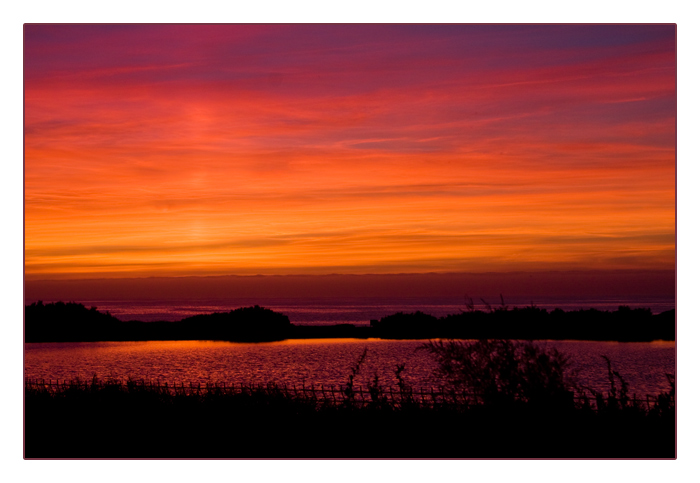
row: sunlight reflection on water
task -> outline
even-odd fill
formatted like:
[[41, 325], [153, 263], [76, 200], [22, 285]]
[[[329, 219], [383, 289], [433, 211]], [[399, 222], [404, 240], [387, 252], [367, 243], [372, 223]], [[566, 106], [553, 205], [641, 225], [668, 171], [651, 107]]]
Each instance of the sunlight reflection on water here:
[[[364, 350], [368, 349], [366, 359], [355, 382], [366, 388], [376, 372], [383, 386], [397, 386], [394, 371], [397, 364], [406, 363], [404, 378], [415, 387], [437, 387], [439, 383], [432, 374], [436, 364], [427, 352], [418, 349], [425, 341], [392, 341], [376, 339], [318, 339], [314, 340], [291, 340], [267, 343], [236, 343], [212, 341], [182, 341], [47, 343], [25, 344], [25, 377], [66, 380], [74, 378], [89, 379], [95, 374], [100, 378], [127, 378], [189, 383], [224, 382], [228, 383], [269, 382], [292, 385], [340, 385], [346, 382], [351, 369]], [[601, 391], [608, 389], [606, 364], [601, 355], [608, 355], [614, 367], [630, 384], [630, 393], [655, 394], [669, 388], [665, 373], [675, 374], [675, 342], [633, 343], [564, 341], [543, 341], [538, 344], [554, 347], [570, 355], [573, 366], [579, 371], [580, 382]]]

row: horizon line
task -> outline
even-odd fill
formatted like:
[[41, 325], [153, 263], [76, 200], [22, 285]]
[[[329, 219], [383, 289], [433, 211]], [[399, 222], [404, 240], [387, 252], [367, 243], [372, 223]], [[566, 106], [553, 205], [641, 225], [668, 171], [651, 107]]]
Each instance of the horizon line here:
[[210, 275], [175, 275], [127, 276], [76, 278], [70, 277], [44, 278], [40, 279], [30, 278], [25, 274], [23, 282], [87, 281], [96, 280], [126, 280], [135, 279], [139, 280], [160, 279], [205, 278], [230, 278], [234, 277], [243, 278], [278, 277], [297, 277], [316, 278], [334, 276], [352, 277], [371, 276], [414, 276], [437, 275], [497, 275], [520, 274], [550, 274], [607, 273], [629, 273], [642, 272], [646, 273], [657, 272], [677, 272], [677, 267], [665, 269], [657, 268], [643, 269], [635, 268], [601, 269], [539, 270], [490, 271], [482, 272], [452, 271], [407, 272], [373, 273], [340, 273], [336, 272], [311, 274], [307, 273], [272, 274], [232, 274]]

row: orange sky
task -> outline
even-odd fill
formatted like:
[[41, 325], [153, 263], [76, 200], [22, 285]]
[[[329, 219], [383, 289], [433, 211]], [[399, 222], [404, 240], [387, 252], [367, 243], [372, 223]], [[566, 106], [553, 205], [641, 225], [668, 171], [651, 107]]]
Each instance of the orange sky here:
[[67, 26], [29, 25], [25, 27], [25, 277], [31, 279], [206, 275], [525, 271], [598, 269], [671, 270], [675, 267], [675, 147], [676, 91], [675, 26], [395, 26], [381, 25]]

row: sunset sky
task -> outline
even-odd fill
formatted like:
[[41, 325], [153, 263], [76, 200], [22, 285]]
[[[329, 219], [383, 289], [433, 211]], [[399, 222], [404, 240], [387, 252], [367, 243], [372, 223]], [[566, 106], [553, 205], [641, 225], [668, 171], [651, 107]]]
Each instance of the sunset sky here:
[[25, 172], [25, 274], [26, 280], [201, 275], [304, 274], [360, 274], [569, 270], [674, 270], [675, 264], [676, 27], [671, 25], [26, 25], [24, 30]]

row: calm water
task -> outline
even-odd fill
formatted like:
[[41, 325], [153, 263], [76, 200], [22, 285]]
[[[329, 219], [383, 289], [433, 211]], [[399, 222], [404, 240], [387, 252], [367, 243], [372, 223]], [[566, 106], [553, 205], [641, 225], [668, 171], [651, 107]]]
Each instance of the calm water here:
[[[159, 320], [174, 321], [202, 313], [225, 312], [239, 307], [260, 305], [285, 314], [293, 324], [319, 325], [345, 323], [368, 325], [371, 319], [376, 319], [396, 313], [421, 311], [439, 317], [456, 313], [465, 308], [464, 300], [458, 297], [408, 298], [385, 298], [381, 299], [346, 297], [341, 299], [319, 298], [303, 298], [247, 299], [243, 298], [191, 300], [184, 303], [162, 300], [141, 301], [75, 300], [88, 307], [95, 306], [101, 311], [108, 311], [122, 321], [130, 320], [153, 321]], [[524, 307], [532, 303], [548, 310], [559, 308], [566, 311], [593, 308], [604, 310], [616, 310], [621, 304], [634, 308], [650, 308], [654, 314], [675, 308], [675, 299], [649, 297], [640, 299], [598, 298], [521, 298], [506, 298], [505, 303], [511, 308], [515, 306]], [[474, 299], [476, 309], [486, 309], [482, 301]], [[500, 299], [488, 299], [487, 302], [495, 307], [500, 305]], [[27, 305], [37, 300], [26, 300]]]
[[[269, 343], [237, 343], [206, 341], [174, 341], [25, 344], [25, 377], [51, 379], [91, 378], [95, 374], [100, 378], [114, 377], [179, 382], [225, 382], [230, 383], [271, 381], [291, 385], [340, 385], [346, 382], [352, 366], [366, 347], [369, 352], [355, 381], [365, 388], [376, 372], [383, 386], [395, 386], [396, 381], [393, 372], [397, 364], [406, 363], [405, 378], [415, 387], [435, 387], [440, 384], [431, 375], [435, 365], [428, 352], [416, 350], [424, 341], [401, 341], [342, 339], [294, 340]], [[675, 342], [634, 343], [560, 341], [537, 342], [570, 354], [573, 365], [579, 372], [580, 382], [601, 391], [607, 388], [607, 369], [601, 355], [608, 355], [614, 367], [630, 384], [630, 391], [639, 395], [654, 394], [669, 389], [665, 373], [675, 374]]]

